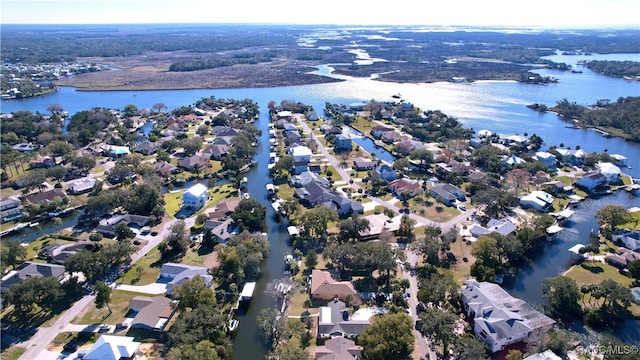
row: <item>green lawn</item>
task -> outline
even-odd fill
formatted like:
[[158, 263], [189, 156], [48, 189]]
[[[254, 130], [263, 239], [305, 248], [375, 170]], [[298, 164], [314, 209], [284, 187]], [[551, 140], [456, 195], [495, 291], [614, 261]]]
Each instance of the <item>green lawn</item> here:
[[617, 226], [617, 228], [621, 229], [625, 229], [640, 230], [640, 211], [636, 212], [633, 212], [629, 214], [632, 220], [624, 224]]
[[624, 185], [629, 185], [633, 184], [633, 182], [632, 178], [628, 175], [621, 175], [621, 180]]
[[113, 313], [110, 314], [106, 306], [101, 309], [97, 309], [94, 303], [89, 304], [82, 313], [75, 318], [72, 322], [76, 324], [99, 324], [104, 323], [113, 325], [123, 321], [128, 311], [129, 303], [132, 298], [136, 296], [149, 296], [148, 294], [132, 292], [117, 290], [113, 290], [109, 304]]
[[586, 262], [575, 266], [565, 274], [567, 276], [575, 280], [579, 287], [584, 284], [596, 284], [601, 282], [606, 279], [611, 279], [628, 288], [632, 283], [634, 281], [630, 278], [620, 274], [616, 268], [610, 265], [598, 262]]
[[47, 347], [48, 350], [53, 351], [60, 351], [63, 346], [68, 343], [74, 343], [81, 347], [88, 348], [91, 344], [95, 343], [100, 335], [96, 333], [90, 332], [60, 332], [54, 339]]
[[165, 209], [168, 214], [173, 217], [177, 213], [178, 213], [181, 207], [181, 201], [184, 191], [177, 191], [179, 192], [167, 193], [164, 195], [165, 205]]
[[371, 128], [377, 125], [375, 122], [368, 120], [364, 117], [358, 116], [356, 120], [351, 124], [353, 127], [357, 129], [365, 135], [366, 135], [370, 134]]
[[[221, 201], [232, 196], [235, 191], [231, 184], [225, 184], [225, 185], [214, 187], [209, 190], [209, 200], [199, 212], [201, 212], [216, 205]], [[167, 193], [164, 195], [165, 205], [165, 209], [168, 214], [173, 217], [177, 213], [180, 211], [182, 203], [181, 202], [184, 191], [180, 191], [172, 193]]]
[[[161, 254], [157, 247], [155, 247], [146, 254], [130, 269], [118, 278], [115, 282], [130, 285], [147, 285], [155, 282], [159, 278], [161, 263], [160, 265]], [[137, 268], [142, 267], [142, 271], [140, 274]]]
[[14, 346], [12, 346], [5, 350], [0, 354], [0, 358], [3, 360], [16, 360], [24, 353], [26, 349], [22, 347]]

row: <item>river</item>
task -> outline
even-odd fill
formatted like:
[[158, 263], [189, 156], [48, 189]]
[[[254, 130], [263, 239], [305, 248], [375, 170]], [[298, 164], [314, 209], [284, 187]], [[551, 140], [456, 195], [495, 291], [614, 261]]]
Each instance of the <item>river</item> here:
[[[614, 99], [627, 96], [640, 96], [640, 82], [606, 77], [584, 69], [582, 74], [538, 69], [540, 74], [553, 76], [559, 79], [558, 84], [530, 85], [507, 81], [479, 81], [472, 84], [445, 83], [415, 84], [386, 83], [368, 79], [334, 76], [346, 81], [326, 84], [270, 88], [223, 89], [88, 92], [62, 86], [59, 91], [48, 96], [1, 102], [0, 110], [5, 113], [20, 110], [38, 111], [44, 113], [50, 104], [58, 104], [71, 115], [79, 111], [97, 107], [122, 109], [126, 104], [133, 104], [140, 108], [152, 108], [155, 103], [163, 103], [170, 109], [195, 103], [200, 98], [213, 96], [217, 98], [252, 99], [258, 103], [262, 112], [256, 124], [263, 132], [256, 157], [257, 163], [247, 174], [249, 194], [267, 207], [267, 222], [271, 253], [264, 266], [263, 277], [258, 282], [250, 308], [241, 318], [234, 344], [234, 359], [260, 359], [266, 352], [256, 333], [256, 314], [262, 309], [273, 305], [271, 299], [263, 294], [265, 283], [283, 276], [283, 256], [291, 251], [285, 225], [274, 222], [272, 209], [267, 200], [265, 185], [268, 181], [268, 119], [267, 104], [271, 101], [293, 100], [312, 105], [321, 116], [326, 102], [347, 104], [372, 100], [392, 100], [392, 95], [400, 93], [403, 99], [425, 110], [440, 110], [449, 115], [457, 117], [463, 124], [476, 130], [485, 129], [504, 135], [534, 133], [543, 138], [545, 147], [562, 143], [573, 148], [579, 145], [586, 151], [618, 153], [628, 157], [633, 166], [622, 170], [636, 178], [640, 178], [640, 145], [615, 138], [606, 138], [594, 131], [567, 129], [554, 113], [540, 114], [527, 108], [527, 104], [540, 103], [550, 106], [564, 98], [582, 105], [590, 105], [603, 98]], [[576, 213], [574, 220], [576, 225], [567, 229], [558, 242], [522, 270], [508, 288], [514, 295], [535, 303], [540, 303], [540, 283], [544, 277], [557, 275], [567, 269], [567, 250], [571, 244], [587, 241], [593, 219], [587, 201], [582, 204], [585, 210], [584, 217]], [[595, 200], [593, 207], [616, 202], [628, 205], [630, 200], [621, 199], [622, 194]], [[628, 322], [626, 332], [637, 334], [640, 328], [640, 322]], [[566, 63], [576, 63], [581, 56], [564, 57]], [[320, 67], [318, 73], [329, 74], [328, 67]], [[627, 339], [639, 342], [640, 336]], [[69, 226], [70, 219], [62, 226]], [[605, 58], [616, 58], [615, 54]]]

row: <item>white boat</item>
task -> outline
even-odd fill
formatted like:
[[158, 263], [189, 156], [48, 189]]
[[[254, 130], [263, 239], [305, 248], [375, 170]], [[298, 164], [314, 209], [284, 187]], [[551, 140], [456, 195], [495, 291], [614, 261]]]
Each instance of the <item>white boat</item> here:
[[242, 197], [245, 199], [249, 199], [250, 198], [250, 194], [248, 193], [243, 193]]
[[235, 319], [230, 319], [228, 323], [228, 331], [232, 332], [236, 330], [239, 324], [239, 320]]

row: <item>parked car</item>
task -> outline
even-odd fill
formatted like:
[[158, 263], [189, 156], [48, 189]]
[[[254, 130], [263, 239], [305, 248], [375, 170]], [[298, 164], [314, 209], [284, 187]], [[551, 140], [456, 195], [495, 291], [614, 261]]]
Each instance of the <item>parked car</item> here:
[[63, 350], [65, 352], [74, 352], [77, 350], [78, 346], [76, 343], [71, 342], [64, 345]]

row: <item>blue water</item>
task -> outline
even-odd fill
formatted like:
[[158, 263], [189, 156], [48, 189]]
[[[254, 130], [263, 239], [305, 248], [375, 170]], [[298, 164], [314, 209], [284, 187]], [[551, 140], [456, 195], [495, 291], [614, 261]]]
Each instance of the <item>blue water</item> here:
[[[471, 84], [438, 83], [426, 84], [401, 84], [338, 76], [343, 82], [316, 85], [264, 88], [206, 90], [123, 91], [95, 92], [78, 91], [69, 87], [61, 87], [58, 92], [44, 97], [5, 101], [0, 104], [0, 112], [23, 110], [46, 112], [50, 104], [57, 103], [71, 114], [97, 106], [120, 109], [129, 104], [151, 109], [155, 103], [164, 103], [169, 110], [194, 103], [201, 98], [213, 96], [217, 98], [252, 99], [258, 103], [262, 112], [256, 125], [263, 130], [256, 166], [246, 174], [250, 194], [267, 207], [268, 234], [271, 244], [271, 254], [264, 267], [264, 274], [258, 283], [251, 306], [241, 318], [237, 335], [234, 342], [234, 359], [261, 359], [266, 352], [257, 338], [255, 317], [260, 310], [273, 305], [271, 300], [262, 294], [265, 284], [271, 280], [282, 276], [283, 256], [291, 251], [285, 225], [274, 221], [264, 185], [268, 182], [268, 156], [267, 105], [270, 101], [295, 100], [311, 105], [321, 115], [326, 102], [346, 104], [372, 100], [392, 100], [392, 95], [400, 93], [405, 101], [410, 102], [424, 110], [440, 110], [459, 119], [463, 124], [476, 130], [487, 129], [502, 135], [534, 133], [543, 138], [546, 147], [562, 143], [573, 148], [578, 145], [587, 151], [618, 153], [628, 157], [632, 168], [622, 169], [629, 174], [640, 179], [640, 145], [615, 138], [605, 138], [593, 131], [567, 129], [555, 114], [540, 114], [527, 108], [527, 104], [540, 103], [550, 106], [564, 98], [582, 105], [590, 105], [603, 98], [614, 100], [619, 97], [640, 96], [640, 82], [609, 78], [584, 69], [582, 74], [545, 70], [538, 70], [542, 74], [559, 78], [559, 83], [544, 85], [529, 85], [505, 81], [482, 81]], [[509, 287], [512, 294], [532, 303], [541, 303], [540, 284], [544, 277], [555, 276], [567, 269], [568, 248], [576, 242], [586, 242], [593, 219], [589, 203], [585, 201], [585, 213], [574, 215], [575, 226], [569, 228], [560, 237], [559, 241], [523, 269]], [[618, 332], [624, 340], [639, 342], [640, 322], [625, 322], [625, 327]], [[624, 199], [624, 193], [594, 201], [594, 206], [613, 202], [640, 206], [640, 201], [632, 198]], [[579, 61], [580, 57], [566, 57], [564, 62]], [[317, 72], [327, 75], [330, 71], [322, 66]]]

